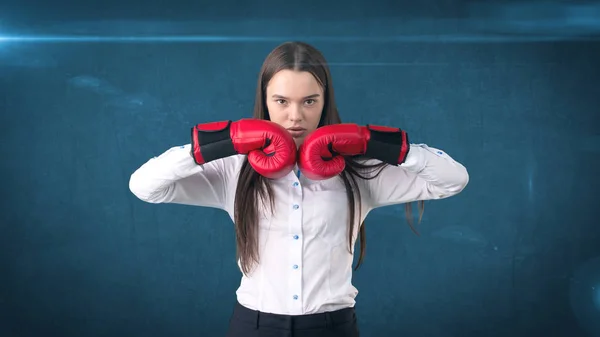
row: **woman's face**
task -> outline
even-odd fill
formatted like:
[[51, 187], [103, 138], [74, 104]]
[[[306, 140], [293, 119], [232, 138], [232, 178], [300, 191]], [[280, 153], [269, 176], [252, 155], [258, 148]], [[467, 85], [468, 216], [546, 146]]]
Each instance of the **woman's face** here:
[[317, 128], [320, 120], [324, 105], [324, 91], [312, 74], [308, 72], [302, 72], [290, 70], [281, 70], [272, 77], [267, 86], [266, 91], [266, 104], [270, 118], [270, 120], [286, 128], [290, 133], [298, 146], [302, 143], [305, 137]]

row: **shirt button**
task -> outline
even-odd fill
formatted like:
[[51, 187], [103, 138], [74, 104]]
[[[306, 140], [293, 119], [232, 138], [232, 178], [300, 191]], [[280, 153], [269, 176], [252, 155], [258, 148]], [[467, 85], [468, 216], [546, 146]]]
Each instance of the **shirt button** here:
[[294, 295], [293, 298], [295, 300], [299, 299], [298, 298], [298, 295]]
[[294, 265], [293, 267], [294, 269], [298, 269], [298, 265]]
[[293, 185], [295, 187], [296, 187], [300, 184], [298, 182], [294, 182]]
[[294, 235], [293, 238], [296, 240], [298, 240], [299, 236], [298, 235]]
[[293, 209], [297, 210], [299, 207], [299, 205], [295, 204], [294, 206], [293, 204]]

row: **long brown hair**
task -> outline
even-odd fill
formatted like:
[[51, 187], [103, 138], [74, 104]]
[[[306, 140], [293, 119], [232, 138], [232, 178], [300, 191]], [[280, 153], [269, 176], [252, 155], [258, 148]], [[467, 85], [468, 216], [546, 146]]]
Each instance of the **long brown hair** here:
[[[257, 84], [253, 117], [259, 119], [270, 120], [265, 98], [266, 88], [271, 78], [278, 72], [285, 69], [310, 72], [316, 79], [324, 90], [325, 102], [319, 126], [342, 123], [336, 106], [331, 75], [325, 59], [319, 51], [310, 45], [302, 42], [286, 42], [275, 48], [266, 58], [261, 68]], [[234, 212], [234, 220], [236, 232], [236, 256], [240, 263], [242, 272], [247, 275], [252, 270], [255, 263], [259, 263], [258, 240], [259, 204], [270, 205], [274, 209], [273, 191], [270, 181], [256, 172], [245, 159], [241, 169], [236, 190]], [[348, 238], [349, 250], [352, 251], [356, 213], [356, 202], [358, 202], [358, 212], [360, 212], [361, 197], [356, 178], [365, 179], [372, 179], [378, 176], [387, 164], [366, 165], [360, 162], [359, 157], [345, 157], [346, 166], [344, 170], [339, 176], [345, 185], [349, 209]], [[355, 270], [362, 264], [366, 247], [365, 227], [363, 222], [360, 227], [360, 255]], [[408, 202], [405, 206], [407, 220], [412, 230], [418, 235], [413, 225], [412, 218], [412, 205]], [[424, 210], [424, 202], [419, 200], [419, 223]]]

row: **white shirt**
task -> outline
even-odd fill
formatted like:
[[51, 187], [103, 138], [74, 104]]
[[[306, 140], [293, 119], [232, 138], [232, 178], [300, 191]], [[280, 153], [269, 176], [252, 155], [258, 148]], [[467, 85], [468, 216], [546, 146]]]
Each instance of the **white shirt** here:
[[[351, 283], [353, 255], [348, 251], [347, 234], [347, 197], [342, 180], [338, 177], [320, 181], [314, 181], [290, 171], [287, 176], [272, 182], [275, 195], [275, 210], [273, 218], [266, 213], [260, 218], [259, 242], [260, 262], [248, 277], [242, 275], [241, 283], [236, 293], [239, 303], [248, 308], [264, 312], [293, 315], [308, 314], [331, 311], [354, 306], [358, 291]], [[212, 161], [202, 166], [196, 165], [190, 154], [190, 144], [171, 148], [159, 156], [149, 160], [131, 175], [129, 186], [133, 194], [142, 200], [151, 203], [173, 203], [217, 208], [227, 211], [233, 221], [235, 193], [238, 175], [244, 156], [238, 155]], [[354, 241], [358, 233], [358, 227], [373, 208], [421, 200], [446, 198], [459, 193], [467, 185], [469, 178], [466, 168], [444, 152], [421, 144], [412, 144], [406, 160], [402, 165], [386, 167], [377, 179], [367, 180], [358, 179], [362, 202], [361, 219], [356, 222]]]

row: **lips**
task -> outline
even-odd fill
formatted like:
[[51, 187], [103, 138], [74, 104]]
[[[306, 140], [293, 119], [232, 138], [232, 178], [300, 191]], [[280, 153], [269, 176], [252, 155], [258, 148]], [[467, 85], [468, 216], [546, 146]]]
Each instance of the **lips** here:
[[293, 127], [287, 129], [292, 136], [293, 137], [295, 138], [300, 137], [305, 133], [306, 129], [297, 127]]

